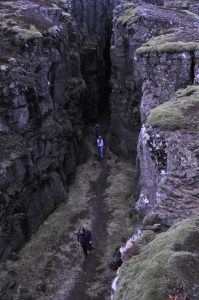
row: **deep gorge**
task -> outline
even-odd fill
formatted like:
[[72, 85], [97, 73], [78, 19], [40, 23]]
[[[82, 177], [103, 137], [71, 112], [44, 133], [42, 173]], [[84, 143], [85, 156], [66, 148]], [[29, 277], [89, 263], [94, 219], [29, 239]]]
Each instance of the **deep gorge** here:
[[[118, 0], [77, 0], [4, 1], [0, 2], [0, 33], [1, 39], [0, 62], [0, 205], [0, 260], [4, 263], [13, 259], [47, 219], [62, 203], [66, 203], [71, 185], [74, 181], [77, 168], [88, 161], [92, 153], [92, 149], [88, 149], [87, 138], [96, 122], [105, 122], [108, 158], [116, 157], [131, 163], [137, 174], [130, 197], [132, 210], [142, 220], [143, 239], [140, 244], [141, 254], [136, 256], [132, 264], [125, 262], [122, 266], [118, 281], [118, 286], [114, 299], [167, 300], [170, 294], [174, 295], [175, 285], [178, 281], [186, 282], [186, 289], [190, 299], [197, 299], [199, 292], [197, 281], [199, 277], [198, 262], [198, 216], [199, 176], [198, 153], [199, 149], [198, 116], [198, 62], [199, 4], [193, 0], [134, 0], [130, 1]], [[146, 266], [147, 259], [153, 260], [156, 255], [164, 256], [163, 266], [159, 267], [160, 277], [154, 270], [154, 266]], [[146, 283], [146, 290], [140, 283], [133, 268], [134, 262], [142, 281]], [[194, 261], [192, 283], [187, 276], [190, 272], [189, 263]], [[7, 287], [3, 286], [1, 290], [3, 299], [8, 300]], [[151, 272], [157, 281], [157, 287], [147, 275]], [[164, 276], [169, 283], [166, 287], [160, 282]], [[167, 244], [162, 245], [161, 233]], [[154, 245], [159, 240], [160, 249]], [[163, 254], [161, 247], [169, 250]], [[11, 292], [8, 299], [15, 299]], [[131, 288], [126, 290], [126, 284]]]

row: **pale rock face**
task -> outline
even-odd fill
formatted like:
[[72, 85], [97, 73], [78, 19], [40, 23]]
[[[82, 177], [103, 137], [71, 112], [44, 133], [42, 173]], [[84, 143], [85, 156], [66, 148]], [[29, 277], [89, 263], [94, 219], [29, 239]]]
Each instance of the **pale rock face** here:
[[194, 141], [199, 139], [199, 134], [196, 132], [186, 133], [182, 131], [171, 132], [167, 131], [163, 131], [156, 129], [147, 129], [143, 128], [140, 135], [138, 147], [138, 155], [140, 163], [141, 191], [139, 200], [137, 204], [137, 209], [146, 214], [148, 212], [156, 213], [165, 225], [169, 226], [185, 218], [193, 216], [197, 216], [199, 212], [198, 207], [198, 194], [199, 174], [198, 147], [193, 152]]
[[140, 110], [142, 123], [145, 122], [150, 110], [167, 101], [168, 101], [172, 93], [173, 93], [180, 88], [183, 88], [192, 83], [190, 76], [192, 64], [192, 54], [184, 52], [185, 53], [164, 54], [160, 54], [156, 53], [143, 55], [140, 59], [137, 64], [142, 74], [143, 78], [142, 93], [143, 93], [140, 106]]
[[139, 137], [138, 148], [138, 155], [140, 167], [140, 185], [141, 187], [140, 196], [136, 206], [138, 210], [144, 214], [150, 211], [154, 206], [156, 202], [156, 194], [160, 178], [164, 173], [167, 169], [167, 145], [165, 140], [160, 132], [156, 132], [149, 129], [147, 129], [143, 126]]

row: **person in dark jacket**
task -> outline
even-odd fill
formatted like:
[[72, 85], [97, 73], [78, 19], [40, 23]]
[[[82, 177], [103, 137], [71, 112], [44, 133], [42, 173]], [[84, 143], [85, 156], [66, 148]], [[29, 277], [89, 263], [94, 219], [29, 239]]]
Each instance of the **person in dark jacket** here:
[[96, 124], [94, 128], [95, 136], [96, 134], [96, 140], [99, 136], [100, 130], [100, 128], [99, 124]]
[[84, 255], [87, 256], [88, 254], [88, 250], [92, 250], [91, 239], [91, 231], [87, 229], [84, 228], [84, 226], [81, 226], [77, 234], [77, 240], [79, 244], [80, 244], [83, 250]]

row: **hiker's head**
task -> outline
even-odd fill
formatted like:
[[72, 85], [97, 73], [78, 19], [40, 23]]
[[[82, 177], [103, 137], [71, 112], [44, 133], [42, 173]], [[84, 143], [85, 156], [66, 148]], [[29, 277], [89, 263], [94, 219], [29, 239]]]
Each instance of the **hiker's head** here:
[[81, 226], [80, 229], [80, 233], [84, 233], [85, 231], [85, 230], [84, 226]]
[[99, 135], [99, 139], [102, 139], [101, 135], [100, 137]]

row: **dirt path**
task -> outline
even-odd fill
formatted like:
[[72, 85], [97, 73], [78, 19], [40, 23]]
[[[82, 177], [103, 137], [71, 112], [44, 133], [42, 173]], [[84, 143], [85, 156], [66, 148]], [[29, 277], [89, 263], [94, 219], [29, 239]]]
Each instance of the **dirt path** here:
[[[98, 278], [100, 274], [96, 271], [98, 267], [101, 263], [100, 260], [104, 255], [104, 251], [106, 247], [108, 234], [107, 233], [108, 221], [109, 217], [106, 208], [105, 202], [104, 193], [106, 189], [107, 182], [107, 178], [110, 168], [105, 161], [100, 162], [101, 171], [96, 181], [91, 182], [91, 187], [89, 191], [88, 199], [90, 207], [91, 229], [94, 235], [93, 238], [93, 244], [95, 248], [92, 252], [90, 252], [89, 256], [84, 259], [82, 266], [82, 270], [70, 294], [67, 298], [67, 300], [79, 300], [81, 295], [81, 300], [91, 299], [87, 292], [88, 288], [93, 285]], [[99, 291], [91, 298], [98, 300], [104, 299], [104, 292]]]
[[[73, 184], [70, 188], [67, 201], [60, 206], [44, 223], [29, 243], [22, 249], [16, 261], [9, 261], [0, 268], [0, 280], [4, 293], [1, 300], [16, 299], [24, 300], [31, 296], [31, 300], [106, 300], [110, 299], [110, 291], [112, 279], [115, 277], [115, 273], [108, 268], [108, 263], [116, 246], [121, 245], [133, 232], [133, 225], [128, 217], [129, 213], [129, 206], [132, 202], [133, 194], [134, 170], [130, 162], [125, 162], [119, 159], [106, 149], [106, 158], [102, 161], [98, 161], [96, 155], [96, 148], [93, 135], [88, 135], [87, 143], [90, 153], [90, 158], [86, 163], [78, 167], [75, 180]], [[75, 232], [82, 223], [93, 231], [93, 241], [96, 250], [91, 252], [87, 258], [84, 258], [81, 247], [77, 247]]]

